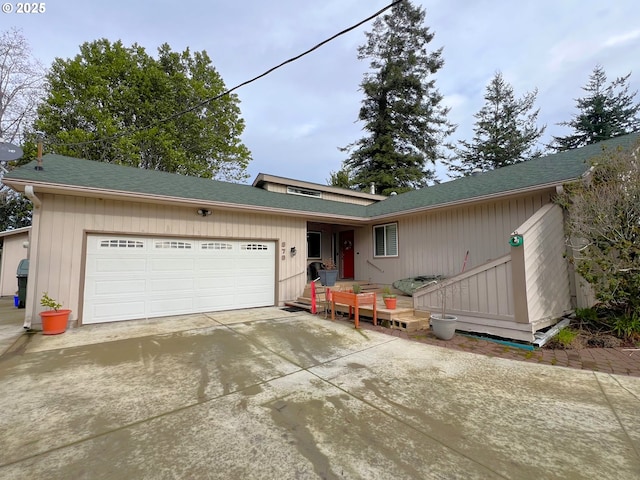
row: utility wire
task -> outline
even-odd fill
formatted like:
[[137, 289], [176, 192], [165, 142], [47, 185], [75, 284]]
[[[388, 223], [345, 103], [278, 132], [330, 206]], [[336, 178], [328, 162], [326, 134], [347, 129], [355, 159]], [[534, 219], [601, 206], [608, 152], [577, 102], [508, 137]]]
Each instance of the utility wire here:
[[150, 129], [161, 124], [175, 119], [200, 108], [231, 93], [240, 88], [256, 81], [270, 74], [276, 70], [290, 63], [294, 62], [316, 50], [328, 43], [345, 34], [352, 31], [382, 14], [404, 0], [397, 0], [392, 3], [359, 22], [337, 33], [296, 56], [289, 59], [269, 69], [263, 73], [241, 83], [213, 97], [208, 98], [187, 109], [181, 111], [164, 118], [151, 123], [144, 126], [103, 138], [73, 143], [48, 143], [52, 146], [84, 146], [116, 139], [142, 131]]

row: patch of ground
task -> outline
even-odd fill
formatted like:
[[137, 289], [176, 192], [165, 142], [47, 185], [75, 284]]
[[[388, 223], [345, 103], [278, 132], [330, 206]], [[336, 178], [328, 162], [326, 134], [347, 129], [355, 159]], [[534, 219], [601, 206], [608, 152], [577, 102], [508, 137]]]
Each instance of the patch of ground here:
[[613, 322], [608, 316], [600, 316], [588, 319], [573, 318], [569, 326], [561, 331], [558, 335], [548, 341], [543, 348], [554, 349], [573, 350], [587, 348], [636, 348], [640, 347], [640, 333], [633, 333], [629, 338], [622, 338], [614, 334], [611, 328]]
[[626, 342], [619, 338], [613, 335], [604, 333], [592, 332], [585, 330], [578, 330], [575, 337], [568, 343], [557, 336], [548, 341], [543, 348], [552, 349], [571, 349], [594, 348], [612, 348], [630, 346], [636, 346], [631, 342]]

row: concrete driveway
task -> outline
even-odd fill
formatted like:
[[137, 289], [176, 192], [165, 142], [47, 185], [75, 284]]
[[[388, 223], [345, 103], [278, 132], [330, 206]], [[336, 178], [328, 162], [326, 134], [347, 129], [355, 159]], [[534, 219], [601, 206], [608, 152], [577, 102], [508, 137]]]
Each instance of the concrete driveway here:
[[637, 479], [640, 475], [640, 379], [509, 361], [429, 346], [371, 331], [355, 331], [350, 324], [272, 308], [259, 309], [82, 327], [59, 336], [25, 335], [0, 359], [0, 479], [192, 478], [197, 479], [455, 479], [559, 479], [596, 478]]

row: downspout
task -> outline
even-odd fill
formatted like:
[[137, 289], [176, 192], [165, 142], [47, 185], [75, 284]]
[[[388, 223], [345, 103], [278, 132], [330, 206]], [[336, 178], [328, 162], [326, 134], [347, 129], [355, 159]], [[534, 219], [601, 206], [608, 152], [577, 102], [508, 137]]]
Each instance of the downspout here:
[[27, 330], [31, 329], [32, 320], [35, 308], [34, 295], [35, 297], [35, 281], [37, 275], [39, 236], [40, 210], [42, 203], [35, 193], [33, 185], [26, 185], [24, 192], [26, 197], [33, 203], [32, 222], [28, 256], [29, 258], [29, 268], [28, 277], [32, 278], [31, 283], [27, 278], [27, 291], [25, 309], [25, 319], [22, 327]]
[[26, 185], [25, 188], [25, 194], [30, 201], [32, 201], [33, 204], [35, 208], [40, 208], [41, 204], [40, 200], [36, 195], [34, 191], [34, 189], [32, 185]]

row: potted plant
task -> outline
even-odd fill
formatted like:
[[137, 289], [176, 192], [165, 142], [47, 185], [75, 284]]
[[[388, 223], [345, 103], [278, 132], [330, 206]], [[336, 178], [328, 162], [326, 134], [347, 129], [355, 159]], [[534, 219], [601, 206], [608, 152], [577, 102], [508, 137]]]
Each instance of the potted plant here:
[[321, 284], [324, 286], [334, 286], [337, 280], [338, 272], [337, 268], [333, 260], [329, 259], [323, 259], [321, 270], [318, 270], [318, 274], [320, 278]]
[[60, 334], [65, 332], [68, 324], [68, 320], [71, 310], [61, 309], [62, 304], [48, 296], [48, 292], [44, 292], [40, 302], [42, 306], [50, 308], [51, 309], [40, 313], [44, 335], [51, 335]]
[[395, 294], [391, 292], [391, 291], [390, 287], [386, 286], [383, 289], [383, 298], [385, 305], [387, 309], [395, 309], [397, 306], [397, 298]]
[[450, 285], [445, 280], [438, 284], [437, 292], [441, 302], [442, 307], [439, 313], [436, 314], [432, 313], [430, 318], [431, 326], [437, 338], [444, 340], [450, 340], [455, 334], [457, 323], [457, 316], [446, 314], [447, 298], [447, 289]]
[[352, 290], [354, 294], [358, 294], [361, 293], [361, 286], [358, 284], [353, 284], [352, 289]]

